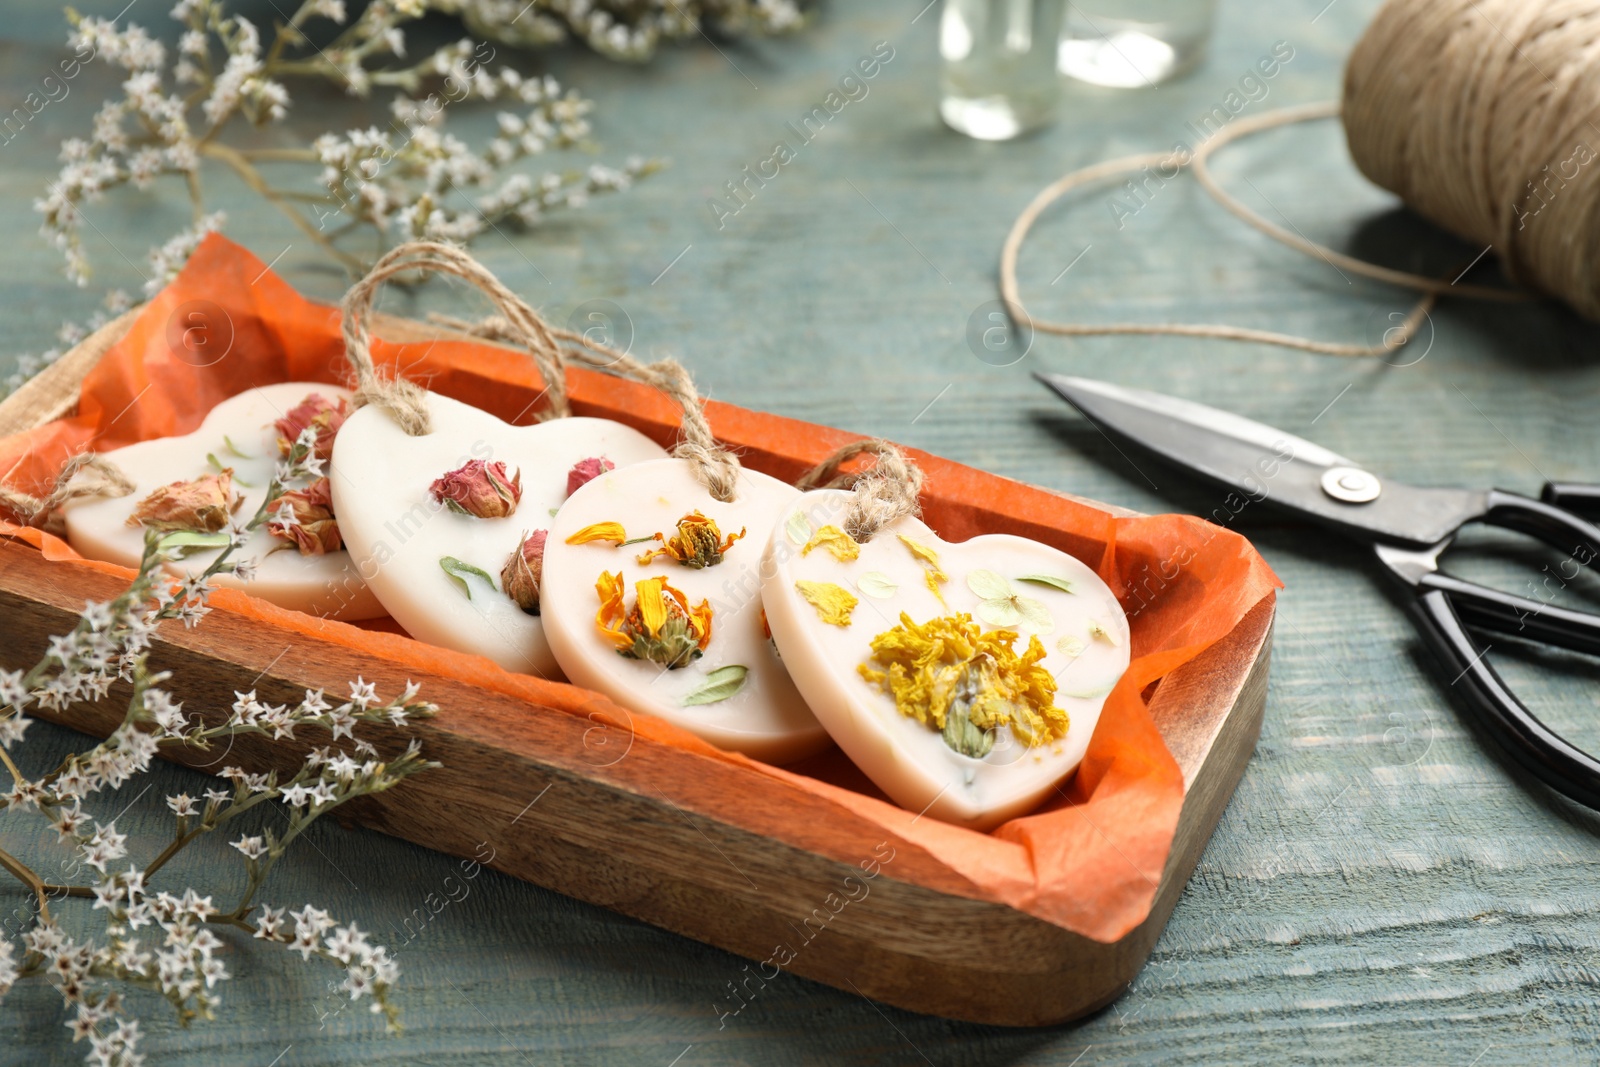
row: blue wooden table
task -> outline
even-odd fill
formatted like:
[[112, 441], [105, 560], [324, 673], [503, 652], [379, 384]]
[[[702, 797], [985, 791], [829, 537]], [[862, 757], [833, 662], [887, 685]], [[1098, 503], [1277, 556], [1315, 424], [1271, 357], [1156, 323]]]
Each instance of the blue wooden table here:
[[[1255, 758], [1145, 972], [1116, 1005], [1072, 1027], [1010, 1032], [912, 1016], [790, 977], [720, 1024], [716, 1007], [742, 960], [487, 871], [461, 900], [437, 906], [456, 861], [376, 834], [321, 826], [268, 884], [271, 901], [323, 903], [399, 950], [406, 1034], [389, 1038], [296, 960], [236, 941], [220, 1018], [181, 1033], [159, 1003], [148, 1005], [150, 1062], [177, 1064], [773, 1065], [1385, 1062], [1475, 1065], [1594, 1061], [1600, 940], [1600, 819], [1552, 800], [1482, 749], [1428, 671], [1410, 627], [1359, 549], [1302, 525], [1249, 514], [1239, 520], [1285, 581], [1265, 729]], [[1210, 512], [1220, 500], [1151, 463], [1133, 463], [1045, 395], [1028, 376], [1037, 369], [1084, 373], [1192, 397], [1270, 421], [1415, 483], [1536, 489], [1538, 481], [1598, 475], [1596, 330], [1560, 307], [1441, 305], [1402, 359], [1363, 362], [1179, 339], [1037, 339], [1025, 360], [1001, 367], [968, 346], [968, 323], [995, 298], [998, 245], [1016, 211], [1059, 172], [1110, 156], [1195, 143], [1193, 129], [1279, 41], [1294, 53], [1245, 113], [1336, 96], [1343, 57], [1376, 6], [1374, 0], [1225, 0], [1212, 56], [1191, 78], [1145, 92], [1069, 89], [1058, 125], [1039, 137], [1002, 147], [960, 139], [934, 118], [936, 8], [900, 1], [828, 5], [815, 28], [791, 39], [673, 49], [645, 68], [624, 68], [575, 53], [525, 56], [595, 98], [602, 159], [659, 155], [671, 166], [636, 189], [524, 236], [488, 235], [475, 249], [489, 266], [560, 322], [586, 301], [609, 300], [627, 313], [637, 353], [684, 358], [708, 394], [747, 406], [880, 435], [1000, 473], [1140, 509]], [[1221, 321], [1336, 339], [1377, 339], [1410, 304], [1407, 294], [1351, 279], [1243, 229], [1183, 179], [1132, 198], [1114, 188], [1083, 193], [1045, 217], [1022, 260], [1023, 291], [1037, 313], [1056, 318]], [[1268, 134], [1225, 151], [1219, 177], [1266, 215], [1336, 247], [1407, 269], [1440, 272], [1476, 253], [1426, 226], [1357, 175], [1332, 122]], [[82, 131], [113, 75], [93, 67], [0, 154], [0, 249], [10, 345], [39, 350], [86, 299], [59, 276], [28, 206], [54, 170], [58, 140]], [[1494, 659], [1541, 714], [1591, 747], [1598, 742], [1593, 664], [1498, 650]], [[137, 285], [129, 261], [183, 223], [186, 207], [168, 195], [120, 195], [90, 208], [92, 246], [110, 284]], [[332, 300], [344, 286], [263, 204], [219, 181], [229, 231], [310, 294]], [[57, 59], [61, 34], [48, 4], [1, 3], [0, 103], [12, 108]], [[0, 1063], [75, 1063], [56, 993], [35, 986], [0, 1003]], [[162, 795], [205, 787], [200, 776], [162, 766], [117, 823], [148, 856], [171, 831]], [[791, 130], [875, 47], [893, 51], [865, 92], [804, 143]], [[303, 95], [287, 129], [308, 132], [372, 121], [355, 102]], [[1525, 587], [1550, 560], [1530, 553], [1522, 570], [1495, 570], [1476, 539], [1462, 549], [1463, 570]], [[460, 295], [437, 285], [387, 311], [468, 310]], [[782, 139], [795, 151], [774, 179], [744, 183]], [[28, 747], [61, 751], [82, 739], [38, 724]], [[164, 3], [146, 0], [129, 14], [164, 29]], [[451, 123], [486, 132], [493, 114], [463, 109]], [[94, 1], [82, 8], [112, 15], [123, 3]], [[1593, 603], [1596, 585], [1566, 590]]]

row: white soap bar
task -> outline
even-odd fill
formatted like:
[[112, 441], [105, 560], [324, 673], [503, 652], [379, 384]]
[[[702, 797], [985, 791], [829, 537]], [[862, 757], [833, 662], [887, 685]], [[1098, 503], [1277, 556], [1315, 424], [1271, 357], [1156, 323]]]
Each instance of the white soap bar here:
[[[207, 457], [234, 471], [233, 486], [242, 501], [234, 515], [242, 523], [257, 512], [281, 455], [274, 423], [314, 392], [330, 400], [349, 399], [347, 390], [319, 383], [285, 383], [248, 390], [217, 405], [190, 435], [147, 440], [104, 454], [137, 484], [128, 496], [91, 498], [69, 503], [63, 510], [68, 541], [82, 555], [136, 568], [143, 554], [145, 529], [126, 524], [136, 507], [153, 491], [172, 482], [192, 480], [217, 471]], [[234, 552], [233, 559], [255, 558], [260, 566], [254, 579], [241, 587], [248, 593], [287, 608], [334, 619], [355, 620], [382, 617], [384, 609], [363, 582], [348, 551], [306, 556], [269, 534], [263, 524]], [[194, 552], [167, 567], [175, 575], [200, 574], [221, 550]], [[230, 575], [215, 577], [215, 585], [238, 588], [242, 585]]]
[[[733, 502], [715, 501], [683, 460], [667, 459], [615, 470], [583, 486], [561, 507], [546, 548], [544, 593], [550, 606], [547, 629], [550, 643], [569, 680], [605, 694], [625, 708], [662, 717], [714, 744], [772, 763], [790, 762], [828, 746], [827, 736], [800, 696], [763, 628], [758, 563], [771, 526], [798, 494], [793, 487], [755, 471], [743, 470]], [[596, 622], [601, 603], [596, 584], [603, 573], [621, 575], [625, 608], [634, 611], [639, 580], [662, 577], [695, 608], [704, 600], [711, 611], [710, 639], [701, 656], [672, 669], [655, 662], [622, 655]], [[696, 510], [715, 523], [724, 537], [746, 530], [715, 565], [691, 568], [663, 555], [642, 566], [636, 557], [660, 546], [655, 541], [620, 547], [606, 541], [569, 545], [566, 538], [595, 523], [620, 522], [628, 538], [676, 534], [679, 519]], [[744, 667], [743, 684], [731, 696], [708, 703], [689, 703], [711, 678], [725, 678]]]
[[[409, 436], [381, 406], [367, 405], [350, 416], [334, 442], [332, 495], [345, 541], [367, 582], [392, 617], [415, 639], [446, 648], [484, 655], [507, 669], [559, 680], [560, 672], [546, 639], [544, 618], [526, 612], [501, 590], [501, 571], [526, 534], [551, 527], [554, 513], [566, 497], [569, 470], [581, 460], [602, 456], [619, 467], [665, 456], [662, 449], [639, 432], [612, 420], [572, 417], [517, 427], [474, 407], [434, 393], [426, 393], [432, 432]], [[471, 461], [504, 462], [509, 476], [521, 476], [521, 498], [513, 514], [485, 519], [451, 511], [429, 491], [435, 480]], [[481, 570], [492, 578], [494, 590], [478, 577], [466, 576], [467, 592], [440, 565], [446, 556]]]
[[[772, 633], [794, 681], [832, 737], [865, 774], [906, 810], [975, 829], [987, 829], [1039, 806], [1080, 763], [1107, 694], [1129, 665], [1129, 625], [1114, 595], [1092, 570], [1071, 556], [1035, 541], [1009, 535], [984, 535], [959, 544], [944, 543], [919, 519], [903, 518], [860, 545], [840, 544], [842, 555], [858, 550], [856, 559], [840, 559], [821, 542], [803, 551], [820, 530], [840, 526], [852, 496], [841, 490], [820, 490], [800, 497], [773, 530], [763, 562], [763, 600]], [[965, 612], [982, 634], [1007, 628], [1018, 635], [1007, 647], [1021, 657], [1036, 634], [1045, 654], [1039, 664], [1057, 683], [1053, 705], [1069, 715], [1068, 729], [1037, 746], [1026, 744], [1005, 724], [988, 730], [989, 752], [964, 754], [946, 741], [944, 733], [898, 708], [895, 698], [858, 669], [888, 670], [871, 647], [875, 637], [902, 626], [902, 612], [916, 625]], [[924, 703], [947, 707], [960, 686], [964, 660], [940, 660], [936, 694]], [[984, 664], [978, 656], [968, 680], [982, 677]], [[1026, 576], [1055, 579], [1071, 593], [1046, 582], [1021, 580]], [[898, 534], [925, 550], [922, 559]]]

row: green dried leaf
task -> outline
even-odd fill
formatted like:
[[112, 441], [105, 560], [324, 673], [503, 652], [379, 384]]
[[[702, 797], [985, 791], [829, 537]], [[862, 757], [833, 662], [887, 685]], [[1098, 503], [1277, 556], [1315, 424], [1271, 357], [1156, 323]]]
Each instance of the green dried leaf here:
[[785, 524], [785, 530], [788, 537], [794, 544], [802, 546], [809, 542], [812, 536], [812, 528], [809, 521], [803, 512], [797, 510], [791, 513]]
[[880, 599], [889, 599], [898, 591], [898, 585], [888, 575], [880, 571], [871, 571], [860, 576], [857, 580], [857, 587], [863, 594]]
[[160, 552], [180, 557], [188, 552], [226, 548], [232, 542], [229, 532], [176, 531], [161, 537], [158, 543]]
[[1020, 595], [1011, 599], [1023, 618], [1038, 634], [1046, 634], [1054, 630], [1054, 618], [1045, 604], [1037, 599]]
[[237, 458], [247, 460], [255, 458], [239, 449], [226, 434], [223, 438], [226, 451]]
[[442, 569], [470, 600], [472, 596], [466, 577], [473, 576], [482, 579], [491, 589], [498, 592], [494, 579], [482, 569], [451, 556], [444, 556], [439, 562]]
[[981, 759], [991, 751], [994, 743], [993, 734], [980, 729], [972, 723], [966, 701], [958, 698], [951, 703], [946, 712], [945, 723], [942, 733], [942, 738], [948, 746], [958, 753], [976, 759]]
[[1068, 579], [1052, 575], [1035, 574], [1019, 576], [1016, 581], [1027, 582], [1045, 585], [1066, 593], [1073, 593], [1072, 583]]
[[1022, 619], [1022, 613], [1013, 599], [990, 599], [980, 602], [975, 613], [985, 622], [997, 627], [1008, 627], [1016, 625]]
[[981, 569], [969, 572], [966, 577], [966, 583], [971, 591], [983, 600], [1010, 599], [1015, 595], [1010, 582], [1003, 576], [991, 570]]
[[741, 665], [728, 665], [707, 673], [703, 684], [687, 693], [681, 701], [681, 706], [696, 706], [716, 703], [730, 698], [739, 692], [746, 684], [749, 669]]

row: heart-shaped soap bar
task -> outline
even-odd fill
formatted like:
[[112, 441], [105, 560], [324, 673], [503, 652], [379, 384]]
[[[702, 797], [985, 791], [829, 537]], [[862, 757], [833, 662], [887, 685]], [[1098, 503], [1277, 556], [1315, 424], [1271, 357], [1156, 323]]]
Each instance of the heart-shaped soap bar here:
[[[559, 679], [560, 671], [546, 638], [547, 617], [527, 611], [506, 591], [503, 571], [528, 534], [549, 529], [568, 492], [569, 474], [582, 460], [603, 459], [618, 467], [666, 456], [662, 449], [639, 432], [612, 420], [572, 417], [515, 427], [477, 408], [431, 392], [426, 394], [432, 432], [411, 437], [380, 407], [371, 404], [353, 413], [338, 435], [333, 460], [333, 497], [346, 542], [377, 597], [410, 636], [434, 645], [485, 656], [511, 670]], [[435, 482], [468, 466], [477, 466], [480, 490], [484, 470], [499, 470], [507, 482], [515, 481], [517, 499], [510, 513], [483, 518], [435, 491]], [[467, 506], [473, 508], [472, 484], [459, 478]]]
[[[120, 498], [86, 498], [65, 505], [63, 512], [68, 540], [81, 555], [136, 568], [143, 554], [145, 529], [127, 524], [131, 515], [155, 491], [174, 482], [186, 482], [232, 468], [231, 484], [240, 501], [232, 516], [241, 523], [257, 512], [281, 455], [276, 421], [285, 418], [310, 396], [320, 396], [330, 402], [349, 401], [348, 391], [320, 383], [286, 383], [247, 390], [217, 405], [191, 434], [139, 442], [104, 454], [136, 483], [135, 492]], [[329, 618], [356, 620], [383, 616], [385, 610], [364, 583], [349, 552], [340, 550], [318, 555], [305, 555], [259, 526], [233, 554], [236, 561], [253, 557], [260, 563], [255, 577], [246, 584], [227, 574], [214, 578], [215, 585], [243, 588], [251, 594], [281, 606]], [[173, 574], [201, 573], [221, 550], [193, 552], [168, 567]]]
[[603, 693], [630, 710], [658, 715], [713, 743], [771, 763], [789, 762], [827, 747], [827, 736], [797, 691], [767, 634], [761, 609], [759, 559], [769, 531], [799, 493], [792, 487], [760, 472], [741, 470], [734, 501], [716, 501], [683, 459], [668, 459], [617, 469], [584, 485], [560, 508], [546, 546], [544, 590], [549, 641], [569, 680]]
[[1037, 807], [1082, 759], [1107, 694], [1129, 664], [1129, 629], [1115, 596], [1093, 571], [1073, 557], [1046, 545], [1011, 535], [983, 535], [961, 543], [944, 543], [920, 520], [902, 517], [859, 545], [840, 529], [853, 495], [843, 490], [819, 490], [795, 500], [771, 534], [762, 565], [762, 597], [770, 627], [785, 664], [816, 716], [855, 764], [903, 808], [971, 828], [985, 829]]

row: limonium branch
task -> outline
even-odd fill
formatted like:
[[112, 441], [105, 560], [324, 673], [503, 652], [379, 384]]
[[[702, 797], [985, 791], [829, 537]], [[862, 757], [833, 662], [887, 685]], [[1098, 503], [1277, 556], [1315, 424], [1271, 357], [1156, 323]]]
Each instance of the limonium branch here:
[[[309, 690], [295, 706], [265, 702], [254, 690], [240, 693], [222, 722], [186, 711], [165, 686], [171, 676], [148, 665], [153, 636], [163, 623], [201, 624], [213, 579], [224, 574], [248, 581], [256, 562], [233, 557], [252, 529], [284, 518], [270, 507], [290, 486], [322, 475], [315, 428], [308, 427], [292, 445], [255, 516], [217, 532], [148, 530], [138, 573], [126, 591], [109, 601], [88, 603], [70, 632], [50, 638], [44, 655], [28, 669], [0, 670], [0, 760], [12, 781], [0, 797], [0, 818], [41, 817], [49, 823], [87, 881], [48, 882], [10, 851], [0, 850], [0, 866], [28, 890], [36, 906], [19, 945], [0, 934], [0, 997], [18, 982], [34, 978], [54, 985], [71, 1011], [72, 1040], [88, 1042], [87, 1062], [131, 1067], [139, 1063], [140, 1026], [122, 992], [129, 987], [153, 990], [168, 1001], [182, 1024], [215, 1016], [218, 984], [229, 978], [214, 928], [226, 927], [344, 969], [343, 988], [352, 1000], [365, 999], [397, 1030], [398, 1012], [389, 995], [399, 971], [390, 954], [356, 927], [308, 904], [295, 911], [258, 902], [264, 883], [291, 843], [318, 819], [352, 799], [384, 792], [430, 766], [415, 741], [388, 757], [354, 731], [363, 724], [403, 725], [436, 714], [413, 683], [388, 700], [358, 677], [343, 698]], [[321, 732], [330, 742], [312, 749], [292, 776], [223, 767], [222, 784], [195, 797], [183, 792], [165, 798], [175, 820], [172, 840], [142, 867], [130, 862], [127, 836], [86, 810], [98, 794], [114, 792], [148, 769], [163, 749], [202, 749], [246, 734], [294, 742], [298, 731]], [[176, 893], [155, 889], [155, 879], [182, 849], [271, 802], [285, 805], [287, 827], [244, 829], [230, 843], [243, 859], [245, 885], [236, 899], [221, 905], [192, 887]], [[65, 756], [52, 770], [30, 777], [15, 757], [30, 723], [28, 707], [59, 710], [70, 704], [105, 700], [119, 680], [130, 687], [121, 722], [101, 744]], [[203, 569], [175, 578], [169, 565], [198, 549], [217, 552]], [[63, 900], [93, 900], [87, 914], [57, 915]], [[82, 935], [87, 916], [104, 911], [104, 936]]]

